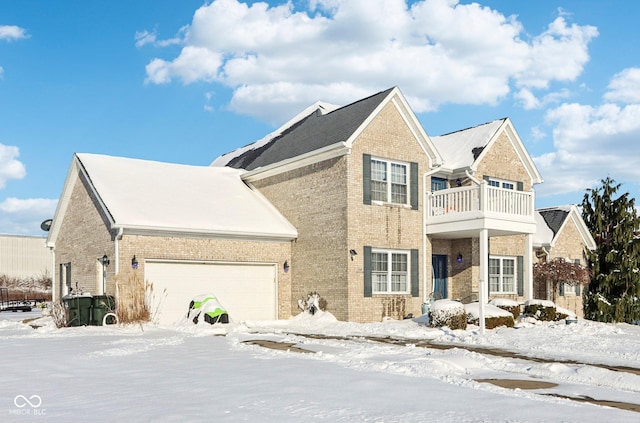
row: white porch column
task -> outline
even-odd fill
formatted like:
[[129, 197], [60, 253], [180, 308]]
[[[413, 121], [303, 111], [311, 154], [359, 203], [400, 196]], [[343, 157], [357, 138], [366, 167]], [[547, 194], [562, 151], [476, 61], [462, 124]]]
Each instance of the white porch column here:
[[523, 263], [524, 289], [525, 300], [529, 300], [533, 299], [533, 262], [532, 264], [533, 256], [533, 234], [527, 234], [525, 238], [525, 251], [523, 259]]
[[479, 301], [479, 319], [480, 333], [485, 334], [485, 306], [488, 301], [488, 283], [487, 279], [488, 275], [488, 268], [489, 262], [488, 257], [489, 253], [488, 248], [488, 229], [481, 229], [479, 236], [479, 253], [480, 257], [479, 264], [479, 291], [478, 295]]

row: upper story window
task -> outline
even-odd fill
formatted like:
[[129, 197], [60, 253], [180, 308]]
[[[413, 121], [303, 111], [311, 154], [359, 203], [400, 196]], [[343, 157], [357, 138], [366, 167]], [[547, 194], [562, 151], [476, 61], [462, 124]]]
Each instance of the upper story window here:
[[516, 183], [512, 181], [504, 180], [491, 177], [490, 176], [487, 180], [487, 181], [490, 186], [507, 189], [513, 190], [516, 186]]
[[408, 168], [407, 164], [376, 159], [371, 159], [371, 197], [372, 201], [386, 202], [400, 204], [408, 204]]
[[363, 203], [370, 205], [373, 201], [377, 204], [397, 204], [410, 206], [414, 210], [418, 210], [418, 201], [419, 197], [418, 188], [418, 163], [414, 162], [409, 163], [400, 161], [384, 159], [372, 156], [368, 154], [363, 154]]

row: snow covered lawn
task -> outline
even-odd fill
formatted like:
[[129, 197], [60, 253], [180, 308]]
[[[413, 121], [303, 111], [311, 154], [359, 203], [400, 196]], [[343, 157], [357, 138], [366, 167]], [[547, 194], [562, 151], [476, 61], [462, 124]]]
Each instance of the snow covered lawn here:
[[[0, 313], [0, 349], [3, 364], [0, 376], [0, 422], [51, 421], [103, 422], [118, 421], [180, 422], [223, 421], [285, 422], [289, 421], [372, 422], [558, 422], [639, 422], [640, 413], [559, 398], [549, 394], [640, 404], [640, 375], [590, 365], [537, 361], [467, 351], [464, 346], [500, 348], [535, 357], [640, 368], [640, 326], [599, 324], [581, 320], [577, 323], [519, 323], [514, 329], [498, 328], [481, 336], [473, 325], [463, 332], [428, 328], [410, 320], [363, 324], [338, 322], [328, 314], [296, 317], [287, 321], [256, 322], [228, 325], [225, 331], [207, 325], [161, 328], [151, 326], [55, 328], [46, 317], [32, 322], [45, 325], [35, 330], [20, 319], [39, 317], [37, 313]], [[482, 379], [512, 379], [549, 382], [558, 386], [536, 390], [510, 389], [475, 381]], [[312, 352], [304, 353], [271, 349], [245, 342], [257, 340], [283, 342]], [[460, 346], [448, 349], [424, 348], [423, 342]], [[404, 340], [402, 345], [373, 340], [386, 337]]]

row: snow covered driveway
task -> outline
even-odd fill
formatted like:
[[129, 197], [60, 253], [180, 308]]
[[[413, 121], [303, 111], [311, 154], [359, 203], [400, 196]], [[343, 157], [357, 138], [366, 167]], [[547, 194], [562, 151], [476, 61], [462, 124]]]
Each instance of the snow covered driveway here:
[[[200, 325], [160, 329], [152, 326], [54, 328], [50, 323], [36, 330], [19, 321], [30, 313], [1, 313], [0, 318], [0, 349], [3, 365], [0, 381], [0, 421], [145, 421], [154, 422], [243, 421], [432, 422], [555, 421], [638, 421], [640, 413], [572, 401], [542, 394], [582, 396], [640, 404], [640, 376], [583, 365], [559, 364], [492, 356], [457, 348], [445, 350], [399, 345], [343, 337], [388, 336], [476, 346], [508, 347], [515, 351], [547, 358], [580, 359], [595, 363], [636, 366], [640, 363], [640, 329], [627, 325], [602, 325], [583, 321], [576, 325], [523, 325], [516, 329], [498, 329], [481, 336], [471, 330], [451, 332], [427, 328], [411, 321], [358, 324], [339, 322], [326, 317], [302, 318], [273, 322], [250, 323], [228, 326], [226, 336], [217, 336], [220, 329]], [[554, 388], [534, 390], [507, 389], [473, 379], [506, 379], [542, 380], [559, 384]], [[258, 339], [286, 342], [314, 352], [307, 354], [269, 349], [244, 342]], [[318, 339], [292, 333], [321, 335]]]

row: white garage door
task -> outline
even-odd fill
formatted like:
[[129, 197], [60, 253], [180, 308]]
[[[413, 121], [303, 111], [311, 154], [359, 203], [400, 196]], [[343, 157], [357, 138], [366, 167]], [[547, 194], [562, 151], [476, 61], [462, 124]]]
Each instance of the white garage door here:
[[186, 317], [190, 302], [195, 296], [203, 294], [214, 294], [228, 313], [231, 321], [236, 322], [247, 320], [271, 320], [277, 318], [276, 264], [213, 263], [172, 262], [148, 261], [145, 264], [145, 280], [152, 284], [150, 299], [151, 312], [153, 321], [161, 325], [171, 325]]

